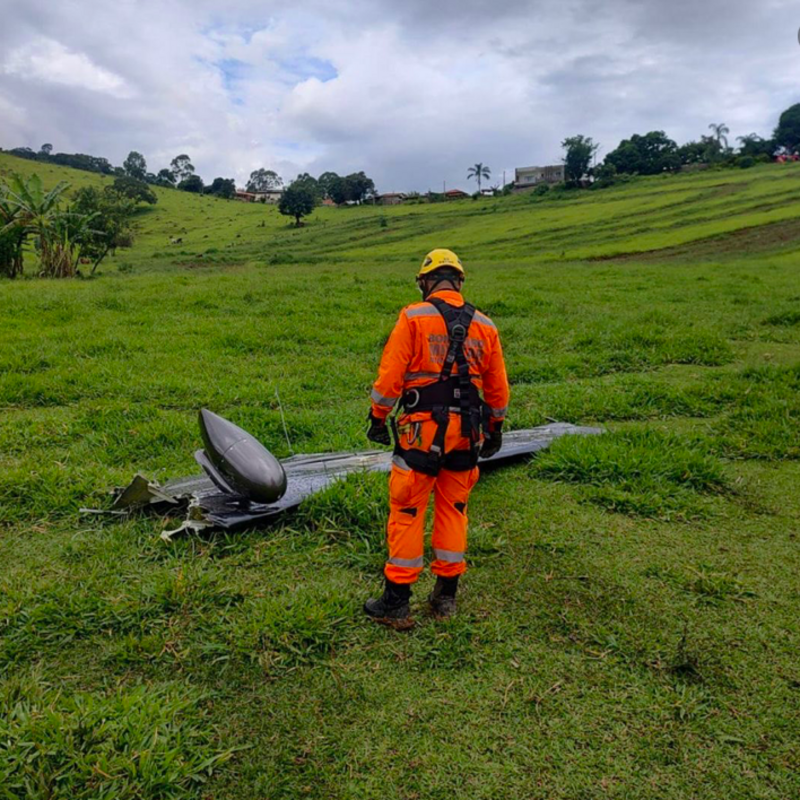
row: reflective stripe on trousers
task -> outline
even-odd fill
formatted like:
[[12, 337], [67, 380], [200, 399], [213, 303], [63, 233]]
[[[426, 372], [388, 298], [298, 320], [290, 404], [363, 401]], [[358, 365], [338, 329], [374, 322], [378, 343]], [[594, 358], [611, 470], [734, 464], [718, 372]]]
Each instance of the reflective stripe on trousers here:
[[461, 563], [464, 559], [464, 552], [457, 552], [434, 548], [434, 552], [437, 560], [444, 561], [448, 563]]
[[395, 566], [415, 569], [417, 568], [422, 569], [424, 562], [423, 555], [416, 558], [408, 559], [397, 557], [390, 557], [387, 562]]

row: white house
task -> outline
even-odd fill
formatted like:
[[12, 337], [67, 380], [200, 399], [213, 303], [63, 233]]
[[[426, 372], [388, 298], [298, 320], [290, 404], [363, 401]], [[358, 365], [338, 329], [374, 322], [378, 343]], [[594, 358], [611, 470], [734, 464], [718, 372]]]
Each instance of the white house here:
[[532, 188], [541, 183], [553, 184], [565, 181], [565, 169], [563, 164], [556, 165], [524, 167], [515, 169], [514, 191], [521, 191]]
[[237, 190], [235, 193], [235, 199], [247, 202], [260, 202], [270, 204], [275, 204], [279, 202], [283, 192], [282, 188], [261, 192], [251, 192], [244, 190]]

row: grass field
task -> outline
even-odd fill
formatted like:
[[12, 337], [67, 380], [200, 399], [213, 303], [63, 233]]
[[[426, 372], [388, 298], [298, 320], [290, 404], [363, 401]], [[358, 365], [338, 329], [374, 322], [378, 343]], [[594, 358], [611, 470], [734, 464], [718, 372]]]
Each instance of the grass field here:
[[[800, 790], [800, 167], [771, 166], [636, 181], [619, 188], [534, 201], [528, 196], [428, 206], [320, 210], [299, 230], [273, 209], [159, 190], [159, 204], [139, 215], [137, 244], [106, 262], [95, 280], [0, 282], [0, 797], [19, 798], [660, 798], [795, 798]], [[472, 495], [469, 571], [458, 617], [442, 624], [423, 613], [429, 574], [413, 596], [418, 624], [409, 635], [395, 635], [362, 619], [360, 603], [378, 587], [383, 556], [384, 476], [359, 476], [310, 501], [288, 523], [268, 530], [161, 541], [157, 534], [176, 520], [144, 518], [115, 522], [79, 514], [138, 471], [159, 479], [194, 472], [198, 408], [205, 405], [249, 429], [281, 457], [288, 454], [275, 393], [278, 389], [295, 451], [363, 448], [369, 384], [399, 307], [416, 299], [412, 276], [421, 255], [433, 246], [453, 246], [467, 262], [469, 297], [495, 319], [503, 337], [512, 384], [511, 427], [527, 427], [552, 419], [606, 425], [603, 438], [561, 441], [533, 462], [485, 476]], [[96, 176], [0, 156], [0, 170], [38, 171], [46, 181], [101, 182]]]

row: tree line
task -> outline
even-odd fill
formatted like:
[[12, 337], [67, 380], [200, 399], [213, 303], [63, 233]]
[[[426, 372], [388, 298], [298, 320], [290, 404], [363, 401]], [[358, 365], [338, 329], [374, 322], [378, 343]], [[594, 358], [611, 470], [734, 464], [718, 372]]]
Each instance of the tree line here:
[[207, 186], [196, 172], [189, 155], [181, 154], [172, 159], [169, 166], [161, 169], [156, 173], [149, 171], [145, 157], [137, 151], [131, 151], [123, 162], [122, 166], [114, 166], [105, 158], [83, 154], [53, 153], [53, 144], [45, 143], [36, 151], [28, 147], [18, 147], [7, 151], [12, 155], [26, 159], [65, 166], [92, 172], [135, 180], [145, 184], [180, 189], [188, 192], [217, 194], [231, 198], [236, 188], [233, 179], [216, 178]]
[[634, 175], [649, 175], [676, 171], [693, 165], [750, 167], [759, 162], [768, 162], [781, 155], [794, 157], [800, 150], [800, 102], [785, 110], [780, 116], [778, 124], [769, 139], [753, 133], [737, 137], [738, 148], [731, 147], [728, 137], [730, 130], [725, 123], [712, 123], [708, 126], [710, 133], [680, 146], [663, 131], [652, 131], [622, 140], [616, 148], [607, 154], [600, 165], [591, 166], [599, 146], [592, 138], [582, 135], [568, 137], [561, 143], [564, 150], [565, 180], [566, 186], [579, 186], [588, 179], [597, 187], [608, 186]]
[[[120, 166], [115, 167], [107, 159], [83, 154], [53, 153], [53, 144], [45, 143], [36, 151], [28, 147], [20, 147], [9, 150], [10, 154], [26, 159], [61, 165], [98, 173], [139, 181], [145, 184], [177, 189], [194, 193], [204, 193], [232, 199], [236, 191], [235, 179], [217, 177], [207, 185], [198, 174], [188, 154], [179, 154], [165, 167], [156, 172], [149, 171], [145, 157], [139, 151], [131, 151]], [[362, 171], [343, 176], [327, 170], [316, 178], [306, 172], [299, 175], [288, 185], [308, 189], [318, 202], [329, 199], [338, 205], [349, 203], [360, 203], [373, 198], [376, 193], [374, 182]], [[273, 170], [261, 168], [251, 172], [245, 191], [257, 193], [283, 190], [284, 180]]]

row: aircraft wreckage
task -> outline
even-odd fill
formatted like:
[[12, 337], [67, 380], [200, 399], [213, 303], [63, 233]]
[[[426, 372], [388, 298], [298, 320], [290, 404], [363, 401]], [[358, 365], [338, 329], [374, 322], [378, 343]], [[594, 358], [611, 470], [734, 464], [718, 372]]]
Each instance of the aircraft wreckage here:
[[[128, 486], [113, 491], [113, 503], [109, 513], [123, 515], [150, 509], [164, 515], [178, 511], [186, 514], [186, 519], [178, 529], [162, 532], [161, 537], [166, 540], [181, 532], [218, 528], [230, 530], [259, 526], [271, 522], [300, 505], [302, 501], [350, 474], [358, 472], [389, 472], [393, 455], [390, 451], [372, 450], [354, 453], [330, 453], [297, 455], [281, 460], [276, 459], [262, 443], [241, 428], [204, 408], [198, 416], [205, 449], [195, 452], [195, 459], [204, 470], [203, 474], [171, 480], [162, 485], [138, 474]], [[564, 435], [592, 435], [602, 433], [603, 429], [555, 422], [535, 428], [506, 432], [501, 450], [492, 457], [479, 460], [482, 469], [499, 467], [519, 460], [549, 446], [552, 441]]]

